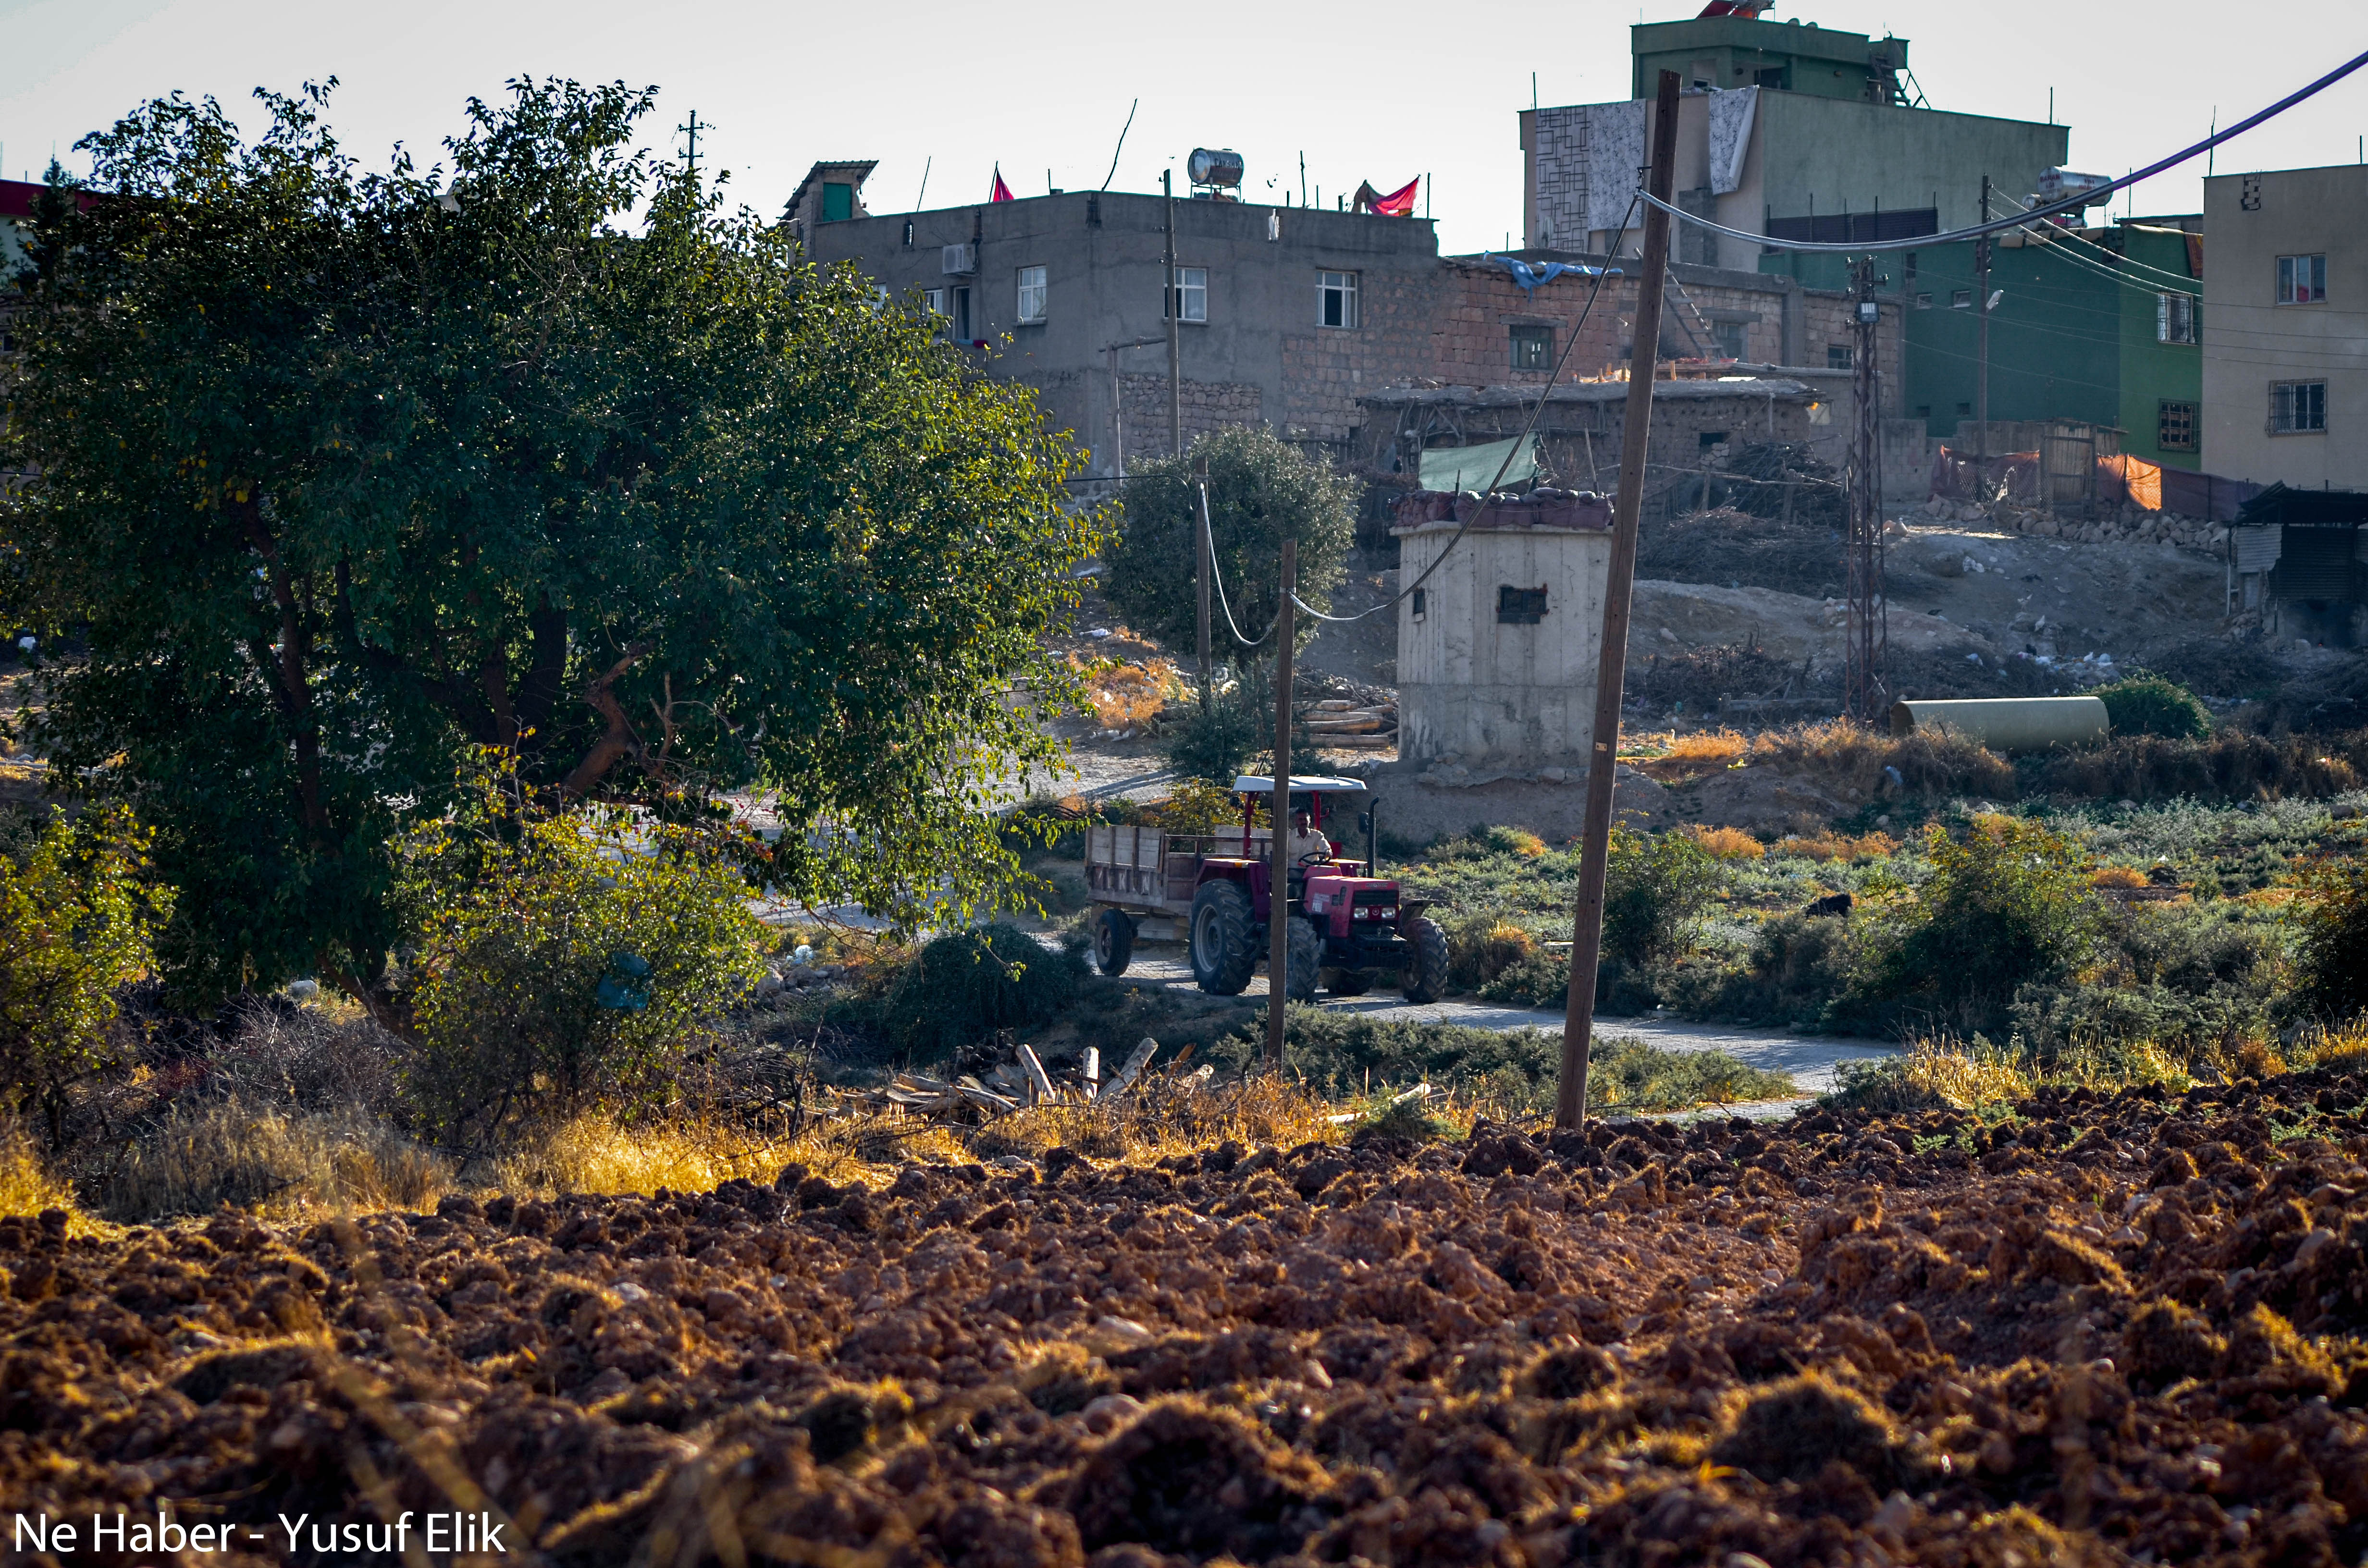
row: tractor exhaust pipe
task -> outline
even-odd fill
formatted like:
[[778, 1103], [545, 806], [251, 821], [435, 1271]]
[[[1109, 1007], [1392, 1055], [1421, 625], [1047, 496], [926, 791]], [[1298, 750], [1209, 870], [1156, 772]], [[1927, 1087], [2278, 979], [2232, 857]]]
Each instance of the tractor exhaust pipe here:
[[1377, 827], [1378, 800], [1374, 800], [1360, 815], [1360, 824], [1367, 839], [1366, 875], [1369, 879], [1377, 877]]

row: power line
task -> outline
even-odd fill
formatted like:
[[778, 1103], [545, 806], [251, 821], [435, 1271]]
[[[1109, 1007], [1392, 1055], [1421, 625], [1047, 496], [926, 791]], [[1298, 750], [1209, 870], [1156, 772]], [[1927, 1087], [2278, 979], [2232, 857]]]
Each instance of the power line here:
[[2101, 196], [2109, 200], [2113, 193], [2161, 173], [2262, 124], [2339, 82], [2368, 63], [2368, 52], [2362, 52], [2320, 78], [2234, 126], [2115, 180], [2028, 212], [1940, 234], [1896, 240], [1839, 243], [1788, 240], [1730, 228], [1687, 211], [1638, 187], [1634, 197], [1680, 221], [1744, 243], [1757, 243], [1772, 249], [1826, 254], [1857, 255], [1902, 250], [1969, 240], [2023, 226], [2026, 222], [2081, 210]]

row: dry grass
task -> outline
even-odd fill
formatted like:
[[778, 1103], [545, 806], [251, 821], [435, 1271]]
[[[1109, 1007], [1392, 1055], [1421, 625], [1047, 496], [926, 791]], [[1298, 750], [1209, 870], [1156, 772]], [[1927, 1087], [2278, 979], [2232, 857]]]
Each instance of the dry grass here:
[[1085, 682], [1094, 719], [1102, 729], [1112, 731], [1140, 727], [1159, 714], [1170, 701], [1187, 695], [1187, 685], [1171, 659], [1154, 657], [1138, 664], [1082, 660], [1072, 654], [1071, 663], [1085, 672]]
[[[1966, 1111], [2009, 1106], [2028, 1098], [2043, 1085], [2091, 1088], [2104, 1093], [2151, 1083], [2181, 1093], [2195, 1081], [2184, 1063], [2153, 1042], [2103, 1046], [2077, 1045], [2043, 1062], [2028, 1052], [1977, 1038], [1970, 1043], [1951, 1036], [1915, 1039], [1901, 1055], [1878, 1062], [1845, 1067], [1843, 1085], [1834, 1097], [1850, 1107], [1884, 1113], [1947, 1107]], [[2287, 1070], [2285, 1063], [2256, 1041], [2238, 1047], [2255, 1052], [2255, 1064], [2248, 1067], [2233, 1059], [2220, 1066], [2229, 1075], [2264, 1076]]]
[[1886, 858], [1897, 851], [1900, 843], [1890, 835], [1877, 831], [1855, 837], [1827, 829], [1812, 835], [1792, 835], [1780, 840], [1770, 851], [1775, 855], [1804, 858], [1821, 862], [1841, 861], [1855, 862]]
[[1753, 747], [1751, 740], [1731, 729], [1671, 734], [1662, 755], [1671, 759], [1702, 763], [1727, 764], [1738, 759]]
[[1696, 824], [1687, 825], [1686, 831], [1706, 853], [1720, 860], [1746, 860], [1761, 858], [1766, 852], [1764, 846], [1749, 833], [1728, 826], [1708, 827]]
[[1887, 782], [1886, 769], [1896, 770], [1906, 793], [1920, 795], [1974, 795], [2011, 800], [2017, 789], [2013, 768], [2006, 759], [1958, 733], [1918, 732], [1899, 739], [1844, 719], [1759, 734], [1751, 744], [1751, 761], [1829, 779], [1873, 794]]
[[209, 1213], [225, 1204], [272, 1214], [427, 1208], [455, 1183], [451, 1164], [365, 1113], [283, 1112], [231, 1099], [176, 1108], [154, 1133], [135, 1142], [97, 1195], [100, 1211], [125, 1224]]
[[2092, 871], [2089, 879], [2092, 886], [2100, 889], [2134, 889], [2148, 886], [2148, 881], [2145, 874], [2131, 867], [2113, 865], [2100, 866]]
[[54, 1208], [68, 1214], [68, 1234], [102, 1234], [111, 1228], [83, 1210], [71, 1186], [51, 1171], [34, 1137], [14, 1120], [0, 1120], [0, 1216], [31, 1216]]
[[2331, 1028], [2317, 1027], [2305, 1030], [2284, 1051], [2285, 1060], [2294, 1071], [2341, 1063], [2355, 1069], [2368, 1065], [2368, 1017], [2359, 1017]]

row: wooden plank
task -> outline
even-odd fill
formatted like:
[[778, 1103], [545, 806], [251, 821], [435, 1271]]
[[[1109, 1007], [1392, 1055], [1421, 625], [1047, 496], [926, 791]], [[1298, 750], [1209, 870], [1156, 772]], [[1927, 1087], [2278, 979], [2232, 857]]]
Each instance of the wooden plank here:
[[1100, 1083], [1100, 1061], [1098, 1048], [1087, 1047], [1083, 1054], [1082, 1075], [1087, 1098], [1091, 1101], [1098, 1097]]
[[1022, 1042], [1016, 1050], [1020, 1062], [1040, 1104], [1051, 1102], [1057, 1096], [1048, 1074], [1032, 1049]]
[[1155, 1038], [1145, 1037], [1134, 1049], [1100, 1095], [1102, 1100], [1113, 1099], [1126, 1092], [1148, 1065], [1160, 1047]]

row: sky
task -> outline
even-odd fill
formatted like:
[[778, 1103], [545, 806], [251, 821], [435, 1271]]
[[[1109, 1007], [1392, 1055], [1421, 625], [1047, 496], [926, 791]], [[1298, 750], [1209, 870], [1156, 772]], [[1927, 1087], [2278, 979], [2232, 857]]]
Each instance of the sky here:
[[[328, 118], [347, 150], [373, 165], [400, 140], [427, 163], [472, 96], [493, 97], [521, 74], [661, 86], [649, 144], [679, 152], [678, 127], [696, 110], [703, 165], [730, 172], [734, 199], [772, 215], [815, 159], [877, 158], [864, 199], [875, 213], [981, 200], [996, 165], [1018, 195], [1096, 187], [1150, 191], [1198, 145], [1239, 151], [1253, 201], [1305, 190], [1327, 206], [1364, 180], [1389, 191], [1421, 175], [1444, 250], [1463, 253], [1518, 242], [1522, 217], [1517, 114], [1533, 99], [1552, 106], [1627, 97], [1629, 25], [1690, 17], [1697, 3], [1463, 8], [1414, 3], [1121, 6], [1048, 0], [1013, 8], [913, 0], [893, 5], [417, 0], [403, 7], [305, 0], [0, 0], [0, 173], [35, 178], [54, 150], [70, 169], [87, 167], [72, 144], [148, 97], [214, 95], [251, 127], [259, 123], [250, 91], [338, 77]], [[2174, 0], [2142, 5], [2030, 0], [1918, 5], [1893, 0], [1807, 0], [1770, 17], [1910, 40], [1909, 64], [1935, 108], [2030, 119], [2068, 122], [2074, 168], [2119, 175], [2265, 106], [2368, 47], [2368, 8], [2306, 0], [2257, 27], [2248, 7]], [[2353, 162], [2368, 128], [2368, 69], [2217, 153], [2216, 173]], [[2146, 182], [2112, 210], [2156, 214], [2200, 210], [2203, 161]]]

